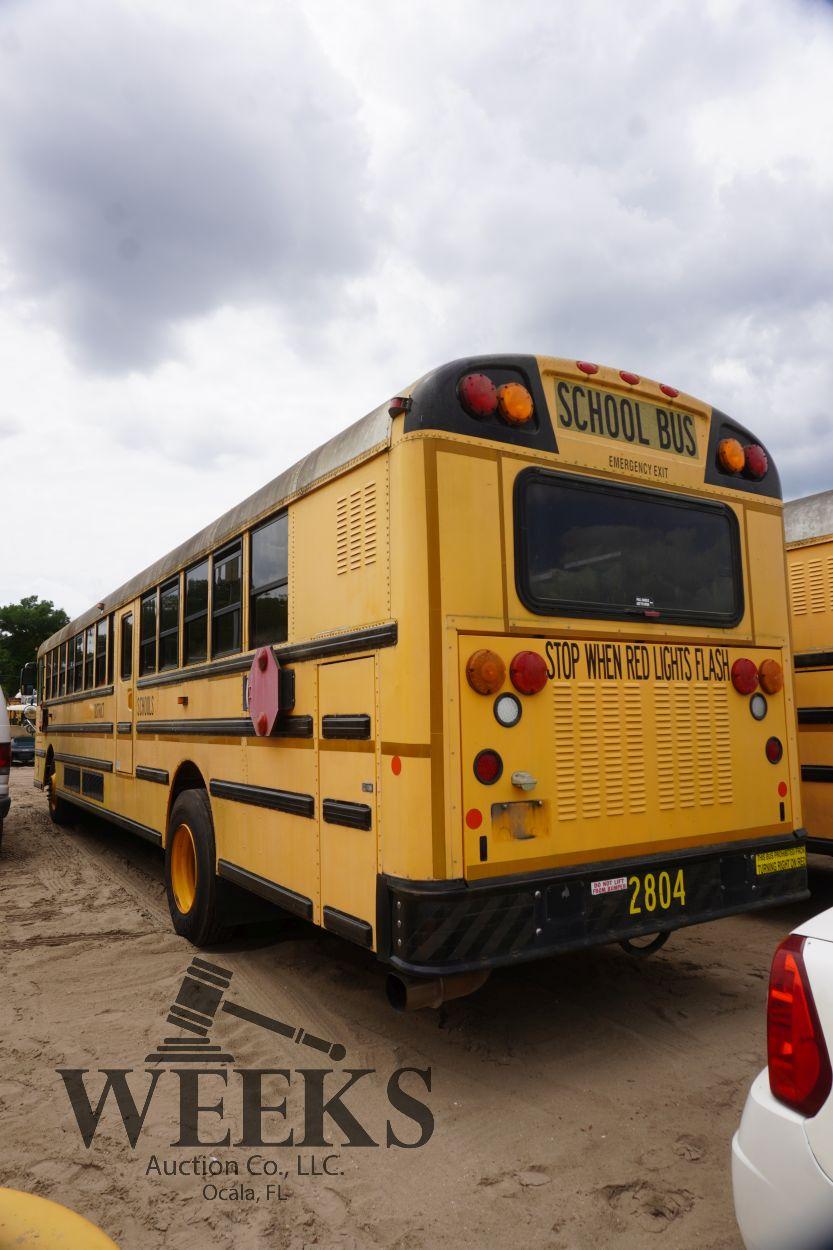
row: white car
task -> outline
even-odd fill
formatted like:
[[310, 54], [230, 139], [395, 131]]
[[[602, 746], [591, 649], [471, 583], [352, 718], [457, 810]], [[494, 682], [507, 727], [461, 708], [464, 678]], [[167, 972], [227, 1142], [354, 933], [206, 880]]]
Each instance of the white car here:
[[10, 768], [11, 760], [11, 743], [9, 721], [5, 698], [2, 688], [0, 688], [0, 843], [2, 843], [3, 822], [11, 804], [9, 789]]
[[767, 1011], [768, 1067], [753, 1081], [741, 1122], [732, 1144], [732, 1168], [735, 1210], [746, 1250], [831, 1250], [833, 1246], [833, 1102], [830, 1052], [833, 1048], [833, 912], [831, 908], [803, 924], [777, 948], [771, 969]]

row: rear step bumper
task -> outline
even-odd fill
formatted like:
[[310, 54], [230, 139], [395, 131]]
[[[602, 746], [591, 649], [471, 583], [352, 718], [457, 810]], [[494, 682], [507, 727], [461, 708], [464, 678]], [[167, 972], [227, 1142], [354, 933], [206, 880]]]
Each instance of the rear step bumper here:
[[735, 914], [808, 898], [805, 830], [791, 834], [556, 870], [475, 881], [415, 881], [379, 875], [377, 893], [378, 957], [407, 973], [430, 976], [523, 962], [570, 950], [656, 933]]

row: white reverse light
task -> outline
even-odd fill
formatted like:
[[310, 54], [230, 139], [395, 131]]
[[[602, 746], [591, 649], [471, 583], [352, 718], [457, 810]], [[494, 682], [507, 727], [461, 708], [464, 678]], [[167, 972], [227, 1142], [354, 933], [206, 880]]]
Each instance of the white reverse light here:
[[750, 710], [753, 717], [758, 721], [762, 721], [767, 714], [768, 706], [766, 698], [761, 693], [755, 693], [750, 700]]
[[512, 727], [519, 721], [522, 711], [520, 702], [514, 695], [507, 693], [498, 696], [494, 704], [494, 714], [499, 723], [505, 727]]

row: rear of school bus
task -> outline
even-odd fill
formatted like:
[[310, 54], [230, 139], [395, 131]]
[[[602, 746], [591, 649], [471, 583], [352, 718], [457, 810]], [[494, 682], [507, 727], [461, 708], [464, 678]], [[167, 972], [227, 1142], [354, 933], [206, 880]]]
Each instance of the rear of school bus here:
[[788, 576], [794, 657], [802, 801], [810, 850], [833, 854], [833, 490], [786, 503], [784, 507]]
[[456, 362], [429, 374], [401, 399], [391, 450], [391, 582], [399, 633], [396, 677], [381, 683], [385, 738], [404, 740], [384, 747], [377, 950], [404, 973], [450, 974], [540, 957], [566, 949], [666, 932], [676, 927], [806, 897], [806, 855], [801, 822], [779, 478], [770, 456], [750, 432], [704, 403], [629, 373], [555, 358], [486, 357]]

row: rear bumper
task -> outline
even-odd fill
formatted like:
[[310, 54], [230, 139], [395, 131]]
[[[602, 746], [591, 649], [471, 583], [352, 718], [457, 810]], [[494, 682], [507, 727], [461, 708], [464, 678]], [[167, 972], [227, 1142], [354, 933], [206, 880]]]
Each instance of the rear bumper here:
[[11, 797], [7, 795], [0, 797], [0, 820], [2, 820], [7, 814], [10, 809], [11, 803]]
[[768, 1072], [765, 1068], [754, 1081], [747, 1100], [740, 1127], [732, 1142], [732, 1176], [735, 1211], [746, 1250], [819, 1250], [830, 1245], [830, 1230], [833, 1225], [833, 1183], [820, 1168], [810, 1148], [804, 1128], [804, 1119], [775, 1100], [770, 1093]]
[[[379, 875], [377, 890], [377, 954], [383, 960], [413, 975], [437, 975], [529, 961], [563, 951], [634, 938], [808, 897], [806, 864], [791, 863], [805, 850], [804, 830], [795, 834], [529, 874], [478, 881], [414, 881]], [[787, 867], [774, 870], [772, 857], [762, 862], [755, 857], [782, 850]]]

